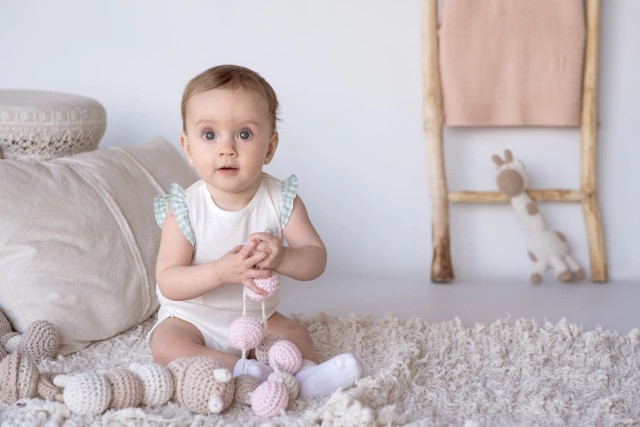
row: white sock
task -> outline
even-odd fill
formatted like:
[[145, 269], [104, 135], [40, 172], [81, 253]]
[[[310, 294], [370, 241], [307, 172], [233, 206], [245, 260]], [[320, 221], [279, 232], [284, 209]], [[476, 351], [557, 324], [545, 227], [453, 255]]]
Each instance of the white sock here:
[[246, 359], [240, 358], [236, 364], [233, 371], [233, 378], [243, 374], [247, 374], [252, 376], [262, 382], [266, 381], [267, 377], [274, 372], [271, 367], [263, 363], [250, 359]]
[[345, 388], [350, 386], [361, 377], [361, 369], [360, 364], [353, 354], [346, 353], [336, 356], [317, 366], [314, 362], [304, 359], [300, 370], [294, 375], [299, 384], [300, 392], [300, 396], [304, 398], [310, 398], [328, 394], [340, 388]]

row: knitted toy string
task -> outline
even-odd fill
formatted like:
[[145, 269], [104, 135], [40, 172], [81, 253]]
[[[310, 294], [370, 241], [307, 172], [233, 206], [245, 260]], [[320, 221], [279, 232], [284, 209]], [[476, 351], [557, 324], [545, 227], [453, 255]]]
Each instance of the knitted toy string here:
[[[242, 358], [246, 360], [247, 351], [258, 346], [262, 340], [267, 331], [266, 300], [276, 293], [279, 287], [279, 278], [277, 274], [273, 273], [269, 278], [260, 280], [254, 280], [255, 285], [266, 291], [266, 295], [260, 295], [245, 287], [243, 289], [243, 300], [242, 317], [237, 319], [230, 325], [229, 336], [231, 343], [237, 348], [242, 349]], [[247, 314], [247, 298], [257, 301], [261, 303], [262, 317], [261, 321], [257, 326]]]

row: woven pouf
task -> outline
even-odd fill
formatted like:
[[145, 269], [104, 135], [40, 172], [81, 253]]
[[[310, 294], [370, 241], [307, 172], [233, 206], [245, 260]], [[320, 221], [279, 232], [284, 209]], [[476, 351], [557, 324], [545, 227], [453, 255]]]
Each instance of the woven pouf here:
[[95, 100], [87, 97], [69, 94], [45, 91], [0, 89], [0, 158], [22, 160], [28, 159], [37, 160], [46, 160], [92, 150], [97, 147], [106, 127], [106, 112], [102, 105]]

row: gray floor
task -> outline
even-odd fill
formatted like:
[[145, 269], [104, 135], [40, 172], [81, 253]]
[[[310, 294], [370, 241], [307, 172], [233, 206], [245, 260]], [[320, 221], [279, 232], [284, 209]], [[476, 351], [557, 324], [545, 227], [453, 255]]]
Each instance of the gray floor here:
[[418, 317], [429, 322], [437, 322], [459, 317], [468, 327], [478, 322], [487, 323], [509, 316], [512, 320], [519, 317], [532, 318], [541, 323], [545, 319], [556, 324], [562, 317], [587, 329], [600, 327], [626, 334], [633, 328], [640, 328], [640, 311], [637, 306], [640, 299], [640, 282], [610, 282], [606, 284], [597, 284], [586, 281], [575, 284], [562, 284], [545, 276], [545, 282], [539, 285], [532, 285], [527, 280], [511, 281], [458, 282], [444, 285], [433, 284], [427, 280], [324, 276], [312, 282], [296, 282], [289, 279], [283, 280], [279, 311], [285, 314], [298, 313], [308, 316], [321, 312], [342, 316], [353, 313], [378, 317], [386, 313], [392, 313], [403, 319]]

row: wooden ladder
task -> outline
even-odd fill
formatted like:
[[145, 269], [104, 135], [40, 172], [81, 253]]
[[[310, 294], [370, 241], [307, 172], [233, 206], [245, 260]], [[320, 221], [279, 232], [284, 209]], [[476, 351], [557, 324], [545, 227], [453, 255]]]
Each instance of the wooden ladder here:
[[[427, 147], [431, 204], [433, 253], [431, 268], [431, 281], [438, 283], [454, 281], [454, 274], [451, 256], [449, 226], [449, 202], [459, 203], [480, 202], [485, 203], [508, 202], [508, 198], [500, 192], [482, 191], [448, 191], [445, 169], [443, 142], [443, 129], [444, 121], [438, 48], [438, 0], [423, 0], [422, 21], [422, 40], [424, 91], [424, 130]], [[585, 0], [586, 26], [586, 40], [583, 77], [582, 106], [580, 127], [581, 133], [581, 186], [580, 190], [564, 189], [543, 189], [526, 191], [535, 201], [581, 202], [584, 214], [589, 247], [591, 279], [596, 282], [608, 281], [603, 231], [597, 196], [596, 174], [597, 158], [597, 97], [600, 21], [600, 0]]]

